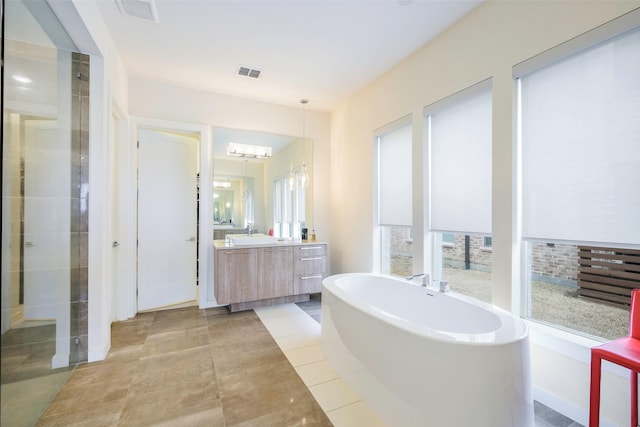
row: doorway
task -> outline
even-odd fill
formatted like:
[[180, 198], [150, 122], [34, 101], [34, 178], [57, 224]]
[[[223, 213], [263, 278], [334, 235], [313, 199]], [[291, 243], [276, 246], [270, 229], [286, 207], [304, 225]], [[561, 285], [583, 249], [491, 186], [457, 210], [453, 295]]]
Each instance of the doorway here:
[[167, 131], [143, 128], [139, 130], [138, 153], [138, 312], [195, 301], [197, 297], [198, 199], [198, 136]]

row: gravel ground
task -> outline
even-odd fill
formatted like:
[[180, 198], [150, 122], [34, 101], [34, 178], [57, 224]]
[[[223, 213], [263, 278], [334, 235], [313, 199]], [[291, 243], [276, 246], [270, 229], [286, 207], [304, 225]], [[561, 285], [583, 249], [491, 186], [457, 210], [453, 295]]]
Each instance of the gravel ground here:
[[[576, 293], [577, 288], [537, 281], [532, 283], [531, 317], [539, 321], [551, 323], [597, 337], [608, 339], [615, 339], [628, 335], [629, 310], [606, 304], [578, 297]], [[491, 273], [475, 270], [467, 270], [445, 267], [442, 275], [447, 279], [452, 290], [487, 302], [491, 301]]]

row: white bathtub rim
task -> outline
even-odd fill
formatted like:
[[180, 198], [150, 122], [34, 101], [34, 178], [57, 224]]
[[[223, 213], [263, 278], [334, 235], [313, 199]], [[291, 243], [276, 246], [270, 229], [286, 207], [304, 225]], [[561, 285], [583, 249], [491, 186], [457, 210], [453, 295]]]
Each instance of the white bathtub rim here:
[[344, 273], [329, 276], [322, 281], [323, 292], [326, 290], [356, 309], [375, 317], [408, 333], [444, 342], [455, 342], [460, 345], [485, 346], [507, 345], [519, 341], [528, 339], [529, 333], [528, 326], [524, 320], [496, 306], [459, 294], [452, 292], [442, 295], [430, 288], [426, 290], [439, 298], [444, 297], [455, 298], [464, 302], [486, 310], [497, 316], [502, 324], [495, 333], [470, 334], [441, 331], [403, 319], [378, 307], [374, 306], [359, 299], [355, 300], [351, 295], [340, 288], [335, 282], [340, 279], [352, 276], [365, 276], [388, 279], [397, 282], [399, 286], [420, 287], [416, 285], [393, 276], [370, 273]]

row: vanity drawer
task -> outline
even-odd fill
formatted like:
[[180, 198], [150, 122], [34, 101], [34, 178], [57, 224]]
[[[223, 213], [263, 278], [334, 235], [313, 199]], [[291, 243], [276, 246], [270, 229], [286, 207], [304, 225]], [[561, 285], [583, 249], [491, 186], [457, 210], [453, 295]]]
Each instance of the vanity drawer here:
[[299, 258], [304, 258], [322, 256], [326, 256], [327, 252], [327, 248], [326, 244], [310, 244], [304, 245], [296, 246], [295, 256]]
[[294, 294], [316, 293], [321, 292], [322, 281], [326, 275], [327, 266], [326, 249], [326, 245], [308, 245], [296, 247], [294, 265]]

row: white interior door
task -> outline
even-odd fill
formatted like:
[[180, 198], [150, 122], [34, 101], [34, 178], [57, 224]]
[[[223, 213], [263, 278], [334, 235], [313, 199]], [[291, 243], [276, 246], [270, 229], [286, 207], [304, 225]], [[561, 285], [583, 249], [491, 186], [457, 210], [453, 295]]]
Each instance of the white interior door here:
[[139, 133], [138, 172], [138, 310], [145, 310], [190, 301], [196, 299], [197, 230], [197, 139], [156, 130], [140, 129]]

